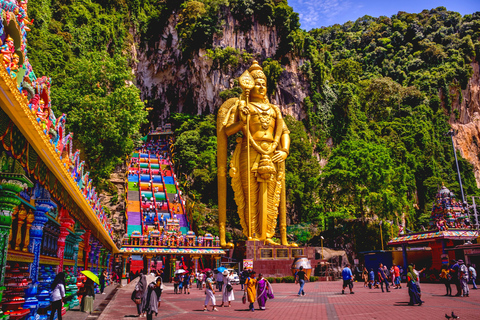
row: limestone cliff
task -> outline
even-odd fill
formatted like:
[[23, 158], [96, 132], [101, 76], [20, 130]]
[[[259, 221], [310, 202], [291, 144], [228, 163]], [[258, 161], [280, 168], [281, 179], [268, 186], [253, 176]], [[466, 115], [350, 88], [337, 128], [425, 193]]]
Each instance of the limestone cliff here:
[[456, 98], [453, 103], [453, 110], [458, 110], [458, 117], [452, 115], [450, 119], [450, 123], [453, 129], [459, 131], [454, 138], [457, 150], [459, 150], [462, 156], [474, 166], [474, 172], [478, 188], [480, 188], [480, 72], [478, 63], [472, 63], [473, 74], [468, 83], [466, 89], [461, 91], [461, 95], [456, 94]]
[[[180, 49], [178, 33], [175, 27], [178, 21], [178, 14], [172, 14], [163, 30], [159, 31], [158, 40], [152, 48], [146, 44], [138, 49], [135, 53], [137, 62], [134, 67], [137, 79], [137, 86], [142, 90], [142, 98], [146, 100], [156, 100], [155, 111], [157, 119], [152, 120], [161, 122], [168, 118], [171, 112], [186, 112], [196, 114], [213, 114], [223, 101], [218, 97], [221, 91], [231, 88], [234, 79], [239, 77], [248, 66], [244, 64], [239, 66], [234, 70], [227, 71], [214, 68], [212, 60], [205, 56], [206, 50], [195, 52], [191, 58], [186, 59]], [[254, 22], [247, 31], [240, 31], [239, 23], [231, 14], [227, 14], [222, 25], [222, 31], [214, 36], [213, 43], [213, 48], [217, 47], [224, 48], [229, 47], [242, 51], [254, 54], [257, 60], [261, 62], [267, 58], [275, 56], [279, 40], [278, 34], [275, 26], [267, 26]], [[276, 91], [272, 98], [276, 103], [280, 105], [283, 112], [291, 115], [298, 119], [303, 118], [302, 103], [308, 92], [308, 84], [299, 69], [304, 60], [291, 60], [290, 64], [282, 66], [284, 70], [279, 79]]]

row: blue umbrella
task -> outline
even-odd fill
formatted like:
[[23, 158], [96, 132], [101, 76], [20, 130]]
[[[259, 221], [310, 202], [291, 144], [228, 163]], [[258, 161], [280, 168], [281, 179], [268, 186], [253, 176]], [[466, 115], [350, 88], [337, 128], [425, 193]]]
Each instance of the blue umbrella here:
[[228, 269], [224, 268], [226, 267], [220, 266], [222, 267], [218, 267], [217, 270], [217, 271], [221, 273], [222, 272]]

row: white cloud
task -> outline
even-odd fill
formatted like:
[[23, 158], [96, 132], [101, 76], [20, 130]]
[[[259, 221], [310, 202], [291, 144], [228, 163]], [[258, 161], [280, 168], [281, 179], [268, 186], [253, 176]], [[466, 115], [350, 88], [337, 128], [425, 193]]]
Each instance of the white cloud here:
[[302, 28], [308, 30], [322, 26], [326, 26], [330, 25], [334, 22], [336, 17], [353, 9], [358, 9], [358, 3], [355, 7], [350, 0], [294, 0], [289, 2], [289, 3], [299, 15]]

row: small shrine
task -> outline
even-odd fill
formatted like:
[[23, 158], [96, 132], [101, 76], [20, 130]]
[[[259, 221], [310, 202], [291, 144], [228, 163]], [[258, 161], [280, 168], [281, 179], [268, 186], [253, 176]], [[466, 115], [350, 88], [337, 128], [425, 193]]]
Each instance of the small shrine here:
[[388, 242], [388, 246], [402, 246], [404, 254], [404, 265], [406, 265], [406, 247], [413, 245], [428, 245], [432, 251], [432, 268], [440, 270], [442, 264], [454, 258], [449, 256], [449, 254], [455, 254], [452, 252], [447, 254], [447, 249], [463, 243], [463, 242], [473, 240], [478, 237], [478, 231], [473, 229], [470, 219], [461, 202], [457, 201], [453, 192], [452, 192], [442, 184], [442, 186], [436, 195], [431, 214], [428, 230], [412, 233], [402, 234]]

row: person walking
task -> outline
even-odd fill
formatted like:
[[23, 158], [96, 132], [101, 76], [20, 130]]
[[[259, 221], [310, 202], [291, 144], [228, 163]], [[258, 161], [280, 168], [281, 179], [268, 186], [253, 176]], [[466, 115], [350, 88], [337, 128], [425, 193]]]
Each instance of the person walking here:
[[190, 290], [191, 274], [187, 273], [185, 273], [182, 280], [183, 280], [183, 289], [185, 295], [188, 291], [188, 294], [190, 294]]
[[240, 275], [240, 278], [241, 290], [244, 290], [244, 287], [247, 275], [247, 270], [243, 270]]
[[401, 289], [401, 278], [400, 267], [399, 269], [398, 265], [394, 265], [394, 269], [395, 283], [395, 289]]
[[79, 297], [80, 295], [82, 296], [80, 309], [82, 312], [86, 312], [91, 313], [93, 310], [93, 303], [95, 299], [94, 281], [89, 278], [87, 278], [85, 282], [83, 287], [79, 293]]
[[234, 299], [234, 292], [232, 284], [233, 276], [233, 271], [230, 271], [230, 273], [226, 270], [222, 272], [223, 278], [223, 282], [224, 284], [222, 292], [222, 303], [219, 307], [227, 307], [227, 303], [228, 303], [228, 307], [231, 307], [231, 303]]
[[206, 296], [204, 306], [204, 310], [202, 310], [206, 313], [209, 302], [211, 302], [212, 306], [212, 311], [219, 311], [216, 307], [216, 303], [214, 286], [213, 273], [210, 271], [207, 272], [206, 287], [206, 291], [205, 289]]
[[368, 286], [368, 278], [369, 274], [367, 268], [364, 266], [362, 274], [362, 277], [364, 281], [364, 288]]
[[145, 292], [147, 288], [147, 283], [146, 276], [142, 273], [140, 273], [139, 280], [135, 287], [135, 288], [133, 296], [134, 296], [134, 301], [136, 305], [138, 314], [138, 317], [143, 317], [144, 315], [143, 308], [144, 310], [145, 304], [145, 299], [144, 301]]
[[143, 306], [142, 313], [145, 313], [147, 320], [152, 320], [154, 312], [156, 317], [158, 314], [158, 308], [160, 308], [162, 288], [161, 290], [162, 282], [162, 277], [157, 277], [155, 281], [150, 283], [146, 289], [143, 296], [142, 300], [144, 301]]
[[423, 268], [420, 271], [416, 270], [416, 267], [414, 263], [413, 265], [413, 270], [417, 277], [416, 283], [418, 294], [421, 300], [422, 293], [421, 295], [420, 277], [420, 274], [426, 270], [427, 269]]
[[387, 292], [390, 292], [389, 288], [389, 284], [387, 275], [386, 275], [384, 267], [382, 263], [380, 263], [377, 272], [378, 278], [382, 291], [383, 292], [384, 292], [383, 285], [384, 283]]
[[468, 269], [466, 265], [464, 264], [463, 260], [458, 260], [459, 268], [459, 278], [462, 290], [462, 296], [465, 297], [469, 297], [468, 277]]
[[354, 294], [353, 289], [353, 276], [352, 272], [350, 268], [350, 264], [347, 264], [343, 270], [342, 271], [343, 285], [342, 290], [342, 294], [346, 293], [345, 292], [345, 289], [348, 285], [350, 292], [350, 294]]
[[62, 315], [63, 299], [65, 296], [65, 275], [63, 272], [59, 272], [54, 279], [51, 285], [52, 292], [50, 293], [51, 309], [50, 320], [55, 320], [55, 313], [57, 313], [58, 320], [62, 320]]
[[223, 275], [221, 272], [218, 272], [216, 276], [217, 287], [218, 291], [222, 292], [224, 282], [223, 281], [224, 276]]
[[450, 286], [451, 279], [451, 275], [449, 272], [448, 266], [444, 265], [443, 264], [439, 278], [440, 276], [440, 281], [444, 284], [446, 288], [446, 292], [445, 296], [452, 296], [451, 291], [451, 284]]
[[269, 299], [273, 299], [274, 298], [273, 291], [271, 285], [268, 280], [264, 278], [262, 274], [260, 273], [257, 280], [257, 289], [256, 287], [257, 295], [257, 299], [260, 311], [261, 310], [265, 310], [266, 301]]
[[257, 280], [255, 277], [256, 274], [255, 271], [251, 271], [245, 282], [245, 293], [244, 293], [247, 297], [248, 302], [250, 303], [249, 305], [249, 309], [250, 311], [254, 312], [254, 303], [256, 299], [256, 290]]
[[106, 281], [107, 276], [107, 272], [105, 269], [101, 274], [99, 278], [100, 286], [100, 290], [101, 294], [105, 294], [104, 292]]
[[473, 286], [472, 290], [473, 289], [476, 290], [477, 288], [476, 284], [476, 280], [477, 274], [475, 268], [471, 265], [469, 263], [468, 267], [469, 273], [469, 278], [471, 279]]
[[455, 296], [461, 296], [462, 292], [461, 285], [460, 287], [459, 268], [459, 263], [454, 260], [451, 261], [452, 264], [450, 268], [451, 279], [452, 283], [456, 286], [457, 292]]
[[373, 268], [371, 268], [368, 276], [369, 277], [369, 281], [368, 285], [370, 289], [372, 289], [374, 285], [375, 279], [375, 274]]
[[417, 285], [418, 277], [414, 271], [414, 269], [413, 265], [409, 265], [408, 267], [407, 280], [407, 286], [409, 289], [409, 294], [410, 300], [408, 305], [412, 306], [415, 304], [419, 304], [417, 305], [421, 306], [423, 302], [422, 302], [418, 292], [417, 289]]
[[299, 270], [296, 275], [296, 283], [298, 283], [300, 284], [300, 288], [298, 294], [298, 296], [303, 295], [301, 296], [305, 296], [304, 287], [306, 279], [306, 274], [303, 270], [303, 266], [300, 266]]

